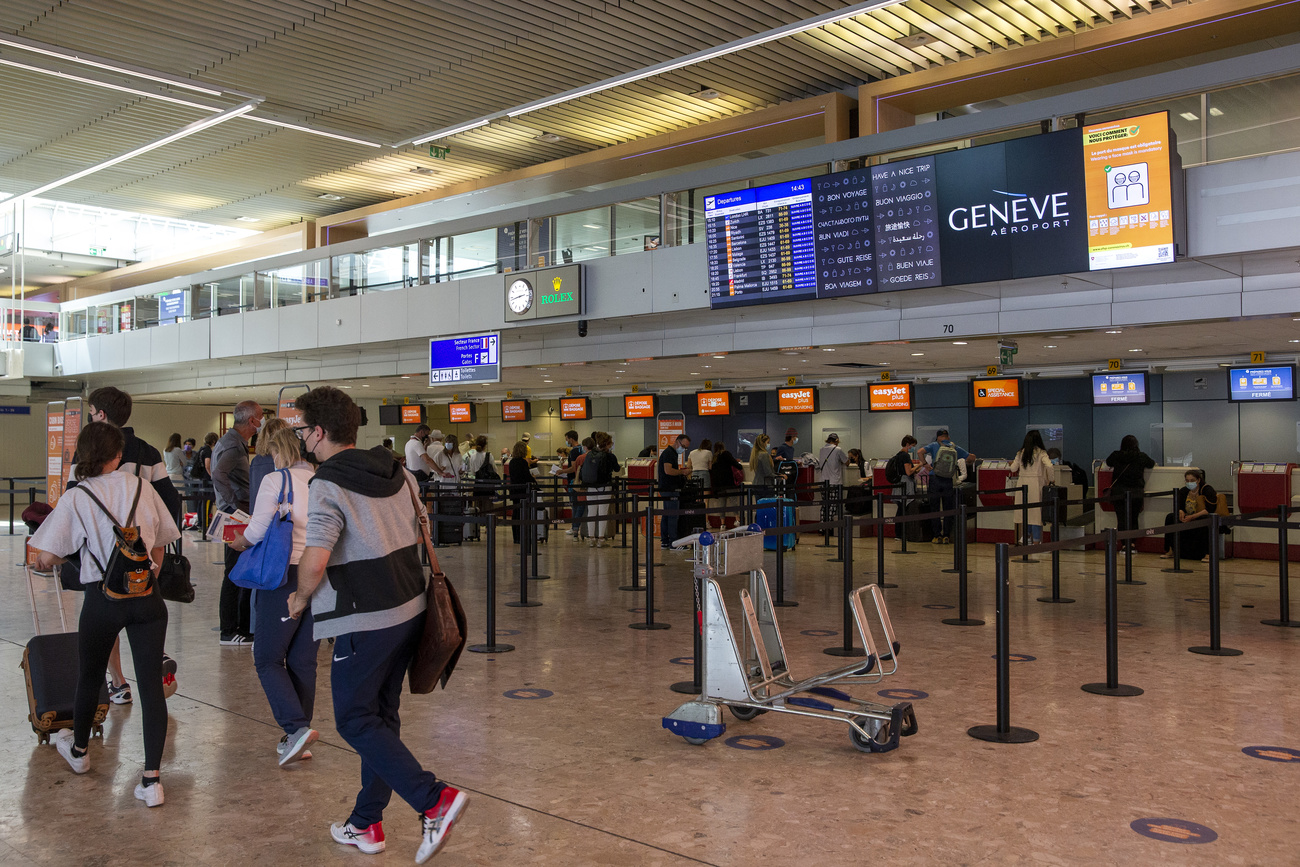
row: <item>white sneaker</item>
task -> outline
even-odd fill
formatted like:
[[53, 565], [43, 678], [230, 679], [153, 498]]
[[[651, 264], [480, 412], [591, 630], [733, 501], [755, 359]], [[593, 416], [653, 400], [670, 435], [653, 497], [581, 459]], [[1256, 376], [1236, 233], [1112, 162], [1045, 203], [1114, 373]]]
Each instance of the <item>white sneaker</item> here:
[[74, 756], [72, 752], [74, 745], [74, 732], [70, 729], [62, 729], [54, 736], [53, 741], [58, 752], [67, 762], [73, 771], [78, 775], [84, 774], [90, 769], [90, 765], [88, 753], [79, 757]]
[[135, 786], [134, 793], [135, 798], [144, 802], [146, 806], [151, 808], [159, 806], [164, 803], [164, 794], [161, 782], [157, 782], [152, 785], [146, 787], [143, 783], [139, 783]]
[[368, 854], [376, 854], [384, 851], [386, 844], [381, 821], [377, 822], [364, 830], [358, 830], [350, 823], [339, 824], [335, 823], [331, 825], [331, 836], [336, 842], [346, 845], [356, 846], [362, 852]]
[[469, 799], [465, 793], [451, 786], [446, 786], [440, 794], [439, 800], [435, 806], [422, 814], [422, 841], [415, 858], [417, 864], [422, 864], [435, 854], [443, 844], [461, 815]]
[[595, 547], [600, 548], [604, 548], [606, 544], [603, 539], [598, 539], [595, 544]]
[[571, 528], [565, 531], [565, 535], [569, 536], [573, 536], [577, 533]]
[[597, 541], [593, 538], [588, 540], [588, 547], [593, 547], [593, 548], [597, 546]]

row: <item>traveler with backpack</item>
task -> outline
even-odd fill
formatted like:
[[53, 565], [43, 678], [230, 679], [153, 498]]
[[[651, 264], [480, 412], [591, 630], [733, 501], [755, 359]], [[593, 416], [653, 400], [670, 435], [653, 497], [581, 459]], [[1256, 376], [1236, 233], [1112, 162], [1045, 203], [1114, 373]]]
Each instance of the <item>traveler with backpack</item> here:
[[[932, 503], [940, 510], [954, 509], [956, 503], [955, 488], [959, 470], [958, 460], [973, 461], [975, 456], [952, 442], [946, 429], [936, 431], [936, 440], [923, 449], [931, 469], [928, 488]], [[950, 542], [954, 523], [953, 516], [932, 519], [935, 541], [945, 544]]]
[[80, 577], [85, 590], [78, 630], [79, 666], [73, 729], [60, 731], [53, 742], [76, 774], [85, 774], [91, 766], [87, 752], [94, 714], [104, 682], [109, 657], [123, 628], [131, 645], [142, 709], [145, 753], [143, 777], [134, 790], [135, 798], [154, 808], [164, 801], [159, 772], [166, 738], [168, 718], [163, 688], [163, 663], [168, 611], [153, 580], [166, 545], [180, 538], [180, 532], [161, 497], [146, 479], [117, 470], [122, 459], [125, 439], [121, 430], [111, 423], [92, 421], [78, 435], [75, 474], [80, 484], [65, 494], [31, 539], [31, 548], [38, 550], [37, 568], [48, 569], [74, 553], [83, 552]]
[[[1043, 490], [1054, 477], [1051, 461], [1048, 457], [1040, 432], [1035, 429], [1027, 432], [1020, 451], [1016, 455], [1010, 467], [1010, 475], [1018, 477], [1016, 484], [1026, 489], [1030, 502], [1041, 501]], [[1027, 509], [1027, 524], [1030, 544], [1042, 543], [1043, 517], [1041, 506]], [[1025, 491], [1017, 491], [1015, 502], [1022, 505]]]
[[600, 520], [610, 512], [610, 499], [612, 488], [612, 476], [619, 471], [619, 461], [611, 451], [612, 439], [608, 433], [598, 430], [593, 437], [595, 450], [583, 456], [580, 481], [584, 486], [587, 499], [588, 515], [597, 518], [591, 531], [590, 547], [603, 547], [607, 521]]
[[839, 445], [839, 435], [832, 431], [827, 437], [826, 442], [817, 456], [816, 473], [816, 481], [828, 481], [833, 486], [838, 487], [843, 485], [844, 475], [844, 468], [849, 462], [849, 457]]
[[211, 474], [210, 462], [212, 454], [212, 450], [219, 438], [215, 432], [209, 432], [204, 439], [204, 445], [198, 448], [189, 467], [189, 476], [191, 480], [206, 481], [210, 480]]
[[[1155, 461], [1140, 450], [1137, 437], [1131, 434], [1123, 437], [1120, 448], [1109, 455], [1104, 462], [1114, 470], [1109, 495], [1114, 505], [1119, 531], [1137, 529], [1139, 517], [1144, 508], [1145, 470], [1155, 467]], [[1132, 511], [1127, 508], [1127, 491], [1132, 493]]]
[[917, 440], [912, 435], [907, 435], [902, 438], [900, 448], [888, 461], [884, 469], [886, 481], [891, 486], [901, 486], [904, 494], [910, 495], [915, 493], [915, 482], [914, 478], [920, 468], [920, 460], [916, 454]]

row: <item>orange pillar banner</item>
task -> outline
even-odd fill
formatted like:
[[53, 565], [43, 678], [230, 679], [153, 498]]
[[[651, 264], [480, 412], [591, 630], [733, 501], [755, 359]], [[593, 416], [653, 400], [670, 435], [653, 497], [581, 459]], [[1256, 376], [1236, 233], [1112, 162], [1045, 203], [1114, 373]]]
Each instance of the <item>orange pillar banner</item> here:
[[49, 402], [47, 414], [47, 501], [52, 507], [56, 504], [62, 491], [63, 479], [62, 463], [63, 459], [64, 424], [64, 402]]
[[657, 415], [657, 436], [659, 450], [670, 449], [675, 447], [676, 438], [680, 435], [685, 433], [685, 416], [681, 413], [664, 413]]
[[81, 398], [71, 398], [66, 401], [64, 412], [63, 431], [62, 466], [61, 471], [62, 480], [61, 491], [66, 491], [71, 472], [75, 462], [75, 452], [77, 440], [81, 429], [83, 411]]

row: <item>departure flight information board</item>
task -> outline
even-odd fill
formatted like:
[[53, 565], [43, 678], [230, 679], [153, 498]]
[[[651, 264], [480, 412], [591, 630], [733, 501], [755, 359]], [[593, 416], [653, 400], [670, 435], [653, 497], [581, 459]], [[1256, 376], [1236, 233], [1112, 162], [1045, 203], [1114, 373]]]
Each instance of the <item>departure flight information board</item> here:
[[712, 306], [727, 306], [728, 300], [740, 305], [772, 300], [794, 300], [816, 297], [816, 265], [813, 244], [812, 179], [806, 179], [706, 197], [706, 225]]

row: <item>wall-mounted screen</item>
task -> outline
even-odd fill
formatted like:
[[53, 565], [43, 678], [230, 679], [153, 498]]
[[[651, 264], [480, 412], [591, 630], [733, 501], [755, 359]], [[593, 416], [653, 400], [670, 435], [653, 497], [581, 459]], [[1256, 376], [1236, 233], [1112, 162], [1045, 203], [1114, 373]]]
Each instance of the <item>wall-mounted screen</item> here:
[[426, 422], [426, 407], [421, 404], [405, 404], [403, 405], [381, 405], [379, 409], [380, 424], [388, 426], [422, 424]]
[[816, 413], [820, 411], [819, 395], [817, 388], [809, 386], [778, 388], [777, 397], [778, 414], [805, 414]]
[[1117, 404], [1149, 404], [1148, 375], [1144, 372], [1095, 374], [1092, 377], [1092, 403], [1097, 406]]
[[626, 394], [624, 398], [625, 419], [637, 419], [654, 418], [658, 412], [657, 396], [649, 394]]
[[889, 383], [868, 384], [868, 411], [910, 411], [912, 407], [912, 383], [894, 383]]
[[449, 404], [449, 421], [454, 424], [467, 423], [475, 423], [477, 419], [476, 408], [475, 404], [467, 402], [459, 402]]
[[1017, 378], [998, 378], [996, 379], [978, 379], [973, 381], [973, 408], [981, 408], [1019, 407], [1021, 402], [1021, 380]]
[[561, 420], [585, 420], [590, 418], [590, 400], [585, 397], [566, 397], [560, 399]]
[[1296, 399], [1295, 386], [1296, 367], [1293, 365], [1229, 368], [1228, 373], [1229, 399], [1233, 402], [1246, 402], [1292, 400]]
[[731, 395], [730, 391], [697, 392], [697, 414], [701, 416], [725, 416], [730, 415]]
[[806, 179], [704, 197], [711, 308], [856, 295], [913, 288], [1004, 280], [1174, 261], [1173, 163], [1174, 143], [1165, 111], [1103, 124], [1036, 135]]
[[508, 422], [524, 422], [531, 421], [531, 406], [529, 400], [502, 400], [501, 405], [502, 420]]

